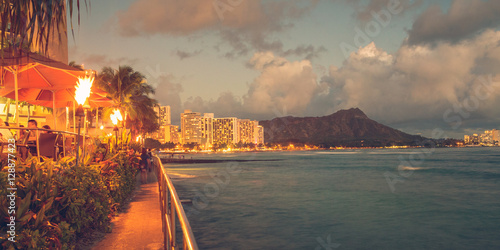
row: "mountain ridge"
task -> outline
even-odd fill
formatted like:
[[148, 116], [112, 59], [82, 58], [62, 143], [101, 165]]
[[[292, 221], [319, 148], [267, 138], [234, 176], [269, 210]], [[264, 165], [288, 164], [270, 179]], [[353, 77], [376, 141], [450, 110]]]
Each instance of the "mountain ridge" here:
[[345, 110], [340, 110], [330, 115], [318, 117], [295, 117], [291, 116], [275, 118], [271, 120], [260, 121], [259, 124], [264, 127], [264, 137], [266, 142], [275, 143], [299, 143], [330, 146], [350, 146], [369, 147], [373, 146], [414, 145], [426, 139], [420, 136], [411, 135], [377, 122], [369, 118], [363, 111], [358, 108], [352, 108]]

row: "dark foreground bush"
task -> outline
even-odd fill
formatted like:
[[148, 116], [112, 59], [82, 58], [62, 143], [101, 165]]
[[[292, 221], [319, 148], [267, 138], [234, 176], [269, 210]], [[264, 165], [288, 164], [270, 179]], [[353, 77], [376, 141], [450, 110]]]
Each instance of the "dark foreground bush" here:
[[[85, 159], [78, 165], [74, 164], [74, 157], [68, 157], [55, 162], [49, 159], [40, 162], [34, 157], [30, 158], [24, 162], [16, 162], [15, 169], [15, 209], [8, 209], [12, 202], [8, 196], [12, 190], [8, 190], [13, 183], [9, 182], [9, 166], [5, 159], [2, 162], [0, 174], [0, 212], [1, 220], [0, 249], [74, 249], [75, 238], [91, 230], [110, 231], [110, 220], [120, 206], [135, 188], [135, 177], [137, 173], [138, 157], [121, 152], [117, 154], [110, 159], [96, 163], [92, 163], [90, 158]], [[10, 241], [8, 231], [11, 217], [15, 217], [15, 238], [15, 242]]]

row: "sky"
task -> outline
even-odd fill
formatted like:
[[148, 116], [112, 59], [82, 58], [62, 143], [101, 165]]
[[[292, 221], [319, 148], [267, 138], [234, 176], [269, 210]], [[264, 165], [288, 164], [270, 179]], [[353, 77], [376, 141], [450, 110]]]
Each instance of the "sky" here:
[[179, 114], [186, 108], [203, 113], [214, 113], [216, 117], [233, 117], [263, 120], [287, 116], [325, 116], [342, 109], [359, 108], [371, 119], [408, 133], [437, 138], [445, 137], [462, 138], [464, 134], [480, 133], [488, 129], [500, 129], [500, 5], [500, 1], [469, 0], [195, 0], [109, 0], [105, 1], [92, 1], [89, 9], [82, 8], [80, 25], [73, 19], [74, 35], [69, 34], [69, 59], [97, 71], [106, 66], [117, 68], [121, 65], [128, 65], [145, 75], [149, 84], [156, 88], [155, 98], [162, 105], [170, 105], [172, 110], [172, 124], [179, 124]]

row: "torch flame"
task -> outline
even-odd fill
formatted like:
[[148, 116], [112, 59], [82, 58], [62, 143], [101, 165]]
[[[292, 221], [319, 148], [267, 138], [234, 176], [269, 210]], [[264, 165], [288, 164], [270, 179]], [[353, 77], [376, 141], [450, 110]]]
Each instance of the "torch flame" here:
[[111, 119], [113, 124], [116, 125], [117, 125], [118, 121], [122, 121], [123, 119], [121, 114], [119, 110], [117, 109], [115, 109], [113, 113], [110, 116]]
[[94, 80], [94, 77], [87, 77], [83, 78], [78, 78], [78, 80], [77, 84], [75, 88], [75, 100], [76, 100], [78, 104], [83, 105], [88, 97], [90, 96], [92, 84]]

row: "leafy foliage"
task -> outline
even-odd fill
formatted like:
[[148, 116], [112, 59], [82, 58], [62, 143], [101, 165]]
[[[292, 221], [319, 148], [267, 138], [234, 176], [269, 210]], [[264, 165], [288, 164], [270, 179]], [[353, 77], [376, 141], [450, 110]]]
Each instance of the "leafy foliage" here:
[[[75, 7], [77, 8], [78, 24], [80, 23], [80, 3], [84, 2], [87, 8], [90, 4], [90, 0], [76, 1], [76, 7], [73, 0], [2, 0], [0, 4], [0, 25], [1, 43], [2, 47], [9, 45], [18, 48], [28, 46], [36, 45], [41, 48], [40, 52], [45, 53], [47, 50], [50, 38], [50, 35], [61, 33], [59, 29], [62, 25], [66, 25], [65, 23], [67, 12], [67, 7], [69, 10], [71, 27], [73, 28], [72, 19]], [[66, 7], [66, 1], [68, 4]]]
[[[110, 230], [110, 219], [129, 195], [135, 189], [135, 178], [138, 168], [139, 157], [133, 152], [120, 151], [111, 156], [107, 156], [105, 160], [98, 162], [92, 162], [91, 154], [80, 164], [75, 164], [74, 157], [66, 157], [56, 162], [45, 158], [41, 162], [35, 157], [28, 158], [25, 162], [18, 161], [16, 165], [16, 239], [15, 243], [8, 241], [5, 234], [0, 235], [0, 249], [74, 249], [74, 238], [91, 229]], [[1, 187], [0, 194], [0, 205], [1, 229], [3, 233], [7, 231], [6, 226], [9, 218], [7, 194], [7, 170], [5, 166], [0, 172]]]
[[131, 67], [126, 66], [119, 66], [118, 70], [105, 66], [96, 78], [96, 85], [101, 89], [108, 93], [108, 97], [112, 99], [117, 104], [104, 110], [105, 115], [107, 118], [113, 109], [118, 109], [125, 113], [126, 123], [125, 127], [143, 133], [154, 132], [159, 128], [158, 119], [154, 107], [158, 102], [148, 95], [156, 93], [154, 88], [146, 82], [145, 76]]

